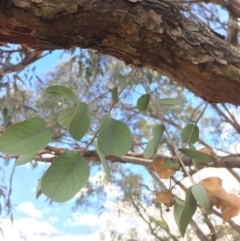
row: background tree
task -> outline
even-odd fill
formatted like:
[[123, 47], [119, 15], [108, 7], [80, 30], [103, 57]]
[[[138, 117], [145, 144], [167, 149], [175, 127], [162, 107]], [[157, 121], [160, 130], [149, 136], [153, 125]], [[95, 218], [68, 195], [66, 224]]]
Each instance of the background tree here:
[[[7, 24], [1, 28], [0, 40], [7, 42], [29, 43], [29, 47], [54, 48], [59, 45], [65, 47], [76, 45], [97, 49], [101, 53], [108, 53], [136, 66], [146, 65], [167, 75], [172, 79], [160, 75], [155, 71], [125, 66], [116, 59], [80, 49], [73, 49], [65, 52], [67, 59], [63, 60], [55, 70], [44, 79], [35, 76], [30, 68], [22, 72], [17, 72], [48, 53], [22, 46], [1, 47], [2, 101], [2, 131], [13, 123], [41, 115], [50, 124], [58, 119], [59, 111], [71, 107], [73, 103], [60, 97], [43, 95], [43, 90], [52, 85], [62, 85], [74, 90], [81, 101], [89, 102], [101, 96], [89, 106], [92, 122], [91, 127], [84, 138], [77, 142], [70, 137], [67, 130], [58, 124], [52, 125], [53, 143], [37, 154], [34, 165], [39, 161], [51, 162], [62, 153], [66, 146], [79, 152], [90, 161], [99, 161], [98, 155], [90, 143], [98, 129], [102, 116], [112, 108], [111, 89], [117, 86], [119, 91], [124, 89], [110, 114], [130, 126], [133, 138], [131, 152], [121, 157], [107, 156], [112, 174], [112, 182], [122, 190], [121, 196], [117, 197], [118, 208], [123, 215], [126, 210], [120, 205], [124, 204], [143, 220], [152, 240], [180, 240], [180, 234], [171, 228], [166, 221], [169, 215], [160, 204], [152, 202], [157, 191], [169, 189], [169, 185], [176, 186], [174, 194], [178, 195], [188, 187], [189, 183], [183, 181], [184, 173], [173, 175], [171, 184], [160, 179], [153, 170], [150, 159], [143, 158], [143, 151], [152, 136], [152, 127], [163, 121], [171, 139], [164, 135], [159, 146], [158, 154], [176, 159], [176, 151], [171, 143], [172, 139], [177, 147], [182, 147], [181, 131], [187, 124], [196, 122], [202, 114], [205, 103], [171, 80], [179, 82], [205, 99], [223, 104], [210, 104], [197, 124], [200, 130], [199, 144], [212, 150], [217, 161], [210, 164], [201, 163], [199, 168], [210, 167], [224, 167], [239, 183], [239, 174], [238, 170], [239, 164], [237, 149], [239, 128], [237, 118], [239, 110], [223, 102], [238, 104], [238, 94], [239, 84], [237, 80], [238, 69], [237, 64], [239, 56], [238, 51], [213, 33], [209, 31], [209, 27], [225, 36], [233, 25], [227, 23], [227, 10], [231, 14], [232, 3], [219, 7], [220, 3], [192, 3], [179, 7], [167, 2], [158, 3], [148, 2], [131, 3], [122, 1], [122, 7], [125, 11], [131, 7], [134, 11], [135, 17], [126, 14], [119, 18], [129, 24], [129, 29], [124, 29], [118, 20], [115, 33], [112, 29], [113, 25], [106, 29], [103, 36], [98, 36], [103, 27], [82, 31], [84, 39], [63, 38], [56, 25], [68, 18], [64, 15], [49, 17], [50, 11], [38, 14], [34, 3], [25, 6], [18, 2], [8, 5], [2, 6], [1, 17]], [[192, 228], [187, 234], [189, 239], [212, 240], [226, 240], [229, 234], [231, 239], [239, 239], [240, 227], [232, 220], [220, 230], [215, 222], [216, 217], [208, 216], [200, 209], [190, 224]], [[140, 112], [136, 107], [137, 98], [149, 92], [153, 98], [176, 97], [185, 97], [185, 102], [175, 107], [162, 106], [158, 110], [151, 101], [146, 112]], [[105, 198], [106, 179], [101, 177], [99, 183], [87, 183], [76, 203], [76, 209], [81, 204], [88, 204], [93, 196], [100, 195], [102, 202]], [[9, 24], [12, 18], [18, 19], [17, 15], [18, 11], [31, 18], [42, 24], [38, 29], [34, 21], [27, 23], [22, 20], [18, 25], [25, 24], [26, 29], [37, 28], [34, 37], [30, 37], [28, 32]], [[115, 230], [108, 229], [113, 240], [134, 240], [137, 230], [133, 227], [128, 234], [122, 234]], [[151, 174], [147, 177], [142, 176], [128, 164], [120, 165], [115, 162], [140, 164]], [[124, 34], [124, 40], [137, 49], [137, 55], [118, 39], [113, 38], [109, 33], [113, 31], [114, 35], [123, 29], [125, 33], [119, 34], [120, 38]], [[46, 32], [44, 38], [48, 38], [49, 42], [39, 39], [40, 30], [47, 28], [50, 21], [56, 29], [56, 33]], [[8, 214], [11, 209], [10, 197], [6, 193], [6, 187], [2, 183], [3, 203]], [[183, 160], [189, 173], [193, 175], [196, 171], [192, 166], [191, 159], [184, 156]], [[144, 36], [154, 36], [157, 40], [153, 41], [146, 37], [135, 43], [134, 36], [142, 30]], [[74, 18], [84, 16], [86, 7], [83, 12], [68, 13]], [[156, 23], [162, 27], [160, 14], [166, 26], [165, 30], [156, 29]], [[125, 88], [120, 74], [125, 76], [129, 84]], [[87, 40], [88, 33], [94, 30], [93, 41]], [[131, 24], [135, 18], [140, 27], [136, 30]], [[2, 159], [16, 158], [17, 156], [2, 155]], [[86, 18], [90, 18], [92, 14], [96, 14], [95, 6]], [[71, 10], [62, 7], [61, 14]], [[117, 16], [112, 19], [118, 19], [118, 8], [113, 11]], [[106, 26], [104, 21], [97, 20], [101, 26]], [[105, 2], [107, 11], [112, 8]], [[155, 45], [160, 38], [163, 44]], [[214, 211], [216, 216], [222, 216], [218, 211]], [[177, 32], [177, 29], [185, 29], [185, 32]], [[61, 32], [66, 31], [61, 24]], [[22, 12], [21, 7], [29, 10]], [[177, 18], [183, 25], [176, 23]], [[38, 46], [32, 39], [38, 40]], [[80, 30], [85, 29], [82, 23]], [[205, 21], [204, 25], [198, 18]], [[53, 35], [59, 36], [58, 41]], [[203, 232], [203, 226], [208, 230]], [[69, 33], [75, 32], [70, 28]], [[204, 77], [204, 84], [200, 81]], [[234, 192], [238, 195], [238, 188]], [[189, 19], [182, 16], [188, 15]], [[173, 42], [175, 47], [170, 47]], [[174, 23], [171, 29], [170, 23]], [[19, 60], [17, 65], [15, 58]]]

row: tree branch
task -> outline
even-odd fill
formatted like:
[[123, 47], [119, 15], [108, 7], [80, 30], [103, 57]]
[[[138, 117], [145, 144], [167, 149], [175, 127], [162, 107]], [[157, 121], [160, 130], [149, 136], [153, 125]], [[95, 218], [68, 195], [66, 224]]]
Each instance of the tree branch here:
[[[121, 157], [117, 157], [112, 155], [110, 156], [106, 156], [106, 159], [111, 162], [129, 163], [144, 166], [149, 169], [152, 169], [152, 160], [148, 159], [144, 159], [143, 153], [130, 153]], [[200, 169], [204, 167], [227, 168], [240, 168], [240, 155], [228, 155], [230, 156], [218, 157], [214, 163], [208, 164], [204, 163], [200, 163], [199, 168]], [[36, 161], [52, 163], [57, 157], [65, 151], [65, 149], [58, 147], [47, 146], [46, 148], [38, 153], [34, 159]], [[74, 151], [78, 152], [84, 156], [89, 162], [100, 162], [99, 156], [95, 150], [86, 151], [82, 153], [83, 149], [79, 148], [80, 149], [71, 149]], [[191, 159], [185, 156], [183, 156], [182, 160], [186, 166], [193, 166]], [[16, 155], [6, 155], [4, 156], [0, 156], [3, 160], [6, 160], [19, 157]], [[168, 157], [175, 161], [176, 161], [176, 157]]]
[[12, 0], [0, 6], [0, 42], [7, 42], [25, 44], [33, 48], [44, 49], [51, 49], [68, 48], [74, 46], [94, 49], [103, 54], [108, 54], [122, 60], [127, 64], [138, 66], [145, 66], [156, 70], [177, 82], [205, 100], [211, 102], [231, 103], [236, 105], [240, 104], [240, 55], [236, 48], [230, 45], [212, 32], [205, 25], [186, 16], [189, 13], [167, 1], [144, 0], [133, 3], [127, 0], [112, 1], [92, 0], [87, 1], [83, 0], [73, 1], [68, 0], [60, 1], [42, 1], [38, 2], [26, 0]]
[[43, 51], [37, 50], [32, 50], [29, 48], [23, 45], [22, 48], [22, 50], [25, 56], [24, 56], [23, 60], [16, 64], [3, 66], [4, 67], [0, 68], [0, 75], [8, 74], [14, 72], [20, 71], [24, 69], [24, 68], [37, 60], [42, 57], [41, 56]]

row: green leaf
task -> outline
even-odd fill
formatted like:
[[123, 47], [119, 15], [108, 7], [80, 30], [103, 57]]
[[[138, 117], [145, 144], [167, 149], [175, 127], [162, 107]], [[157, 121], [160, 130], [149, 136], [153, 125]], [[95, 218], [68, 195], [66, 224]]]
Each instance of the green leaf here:
[[[198, 141], [199, 137], [199, 128], [193, 124], [189, 124], [182, 130], [181, 137], [182, 141], [185, 143], [191, 143], [193, 144]], [[191, 138], [190, 136], [191, 134]]]
[[0, 151], [6, 153], [10, 154], [23, 155], [29, 154], [36, 153], [40, 150], [44, 149], [46, 145], [50, 142], [51, 138], [51, 132], [47, 125], [46, 121], [41, 118], [30, 118], [30, 119], [20, 122], [11, 126], [4, 132], [0, 138]]
[[197, 203], [191, 191], [191, 189], [190, 187], [187, 191], [186, 196], [185, 205], [182, 211], [181, 215], [179, 219], [179, 230], [182, 236], [184, 236], [186, 231], [187, 227], [189, 224], [197, 208]]
[[178, 149], [178, 150], [187, 156], [193, 159], [195, 159], [203, 162], [208, 163], [214, 162], [214, 158], [211, 156], [201, 152], [194, 150], [186, 148], [182, 148]]
[[121, 86], [126, 87], [128, 84], [126, 80], [126, 79], [122, 74], [118, 73], [116, 77], [117, 80]]
[[170, 159], [169, 158], [165, 158], [164, 161], [164, 165], [171, 168], [175, 170], [179, 170], [180, 168], [180, 167], [179, 163], [174, 162]]
[[80, 190], [87, 182], [90, 175], [90, 169], [87, 160], [82, 156], [76, 152], [72, 151], [66, 151], [57, 158], [46, 171], [42, 178], [41, 187], [42, 192], [53, 201], [58, 202], [64, 202], [69, 200], [74, 197], [75, 194], [80, 191]]
[[94, 141], [94, 145], [98, 154], [104, 169], [107, 179], [110, 179], [111, 177], [111, 175], [109, 167], [105, 157], [99, 150], [98, 148], [97, 141]]
[[[196, 160], [197, 159], [192, 159], [192, 162], [194, 166], [195, 170], [198, 170], [198, 168], [200, 161]], [[191, 143], [188, 144], [188, 145], [190, 149], [195, 150], [196, 150], [195, 146]]]
[[179, 221], [184, 207], [177, 202], [175, 200], [173, 212], [175, 221], [179, 229]]
[[185, 202], [179, 198], [177, 196], [175, 199], [175, 202], [179, 205], [184, 207], [185, 206]]
[[57, 95], [64, 97], [76, 103], [78, 103], [78, 99], [71, 89], [68, 88], [64, 86], [55, 85], [53, 86], [48, 87], [45, 91], [45, 93]]
[[38, 185], [36, 191], [36, 198], [37, 200], [42, 193], [41, 186], [41, 184], [42, 178], [41, 178], [38, 183]]
[[111, 92], [112, 100], [116, 103], [119, 101], [117, 87], [116, 87], [112, 89]]
[[23, 155], [23, 154], [19, 156], [15, 164], [16, 166], [23, 165], [33, 160], [35, 157], [37, 153], [28, 153], [30, 154]]
[[144, 158], [148, 159], [152, 157], [156, 153], [154, 149], [156, 148], [154, 148], [155, 146], [154, 139], [152, 138], [147, 144], [144, 150]]
[[149, 104], [150, 99], [150, 95], [149, 94], [145, 94], [140, 97], [139, 98], [137, 101], [137, 108], [141, 111], [142, 111], [146, 110]]
[[68, 108], [60, 112], [58, 119], [59, 119], [58, 123], [63, 126], [68, 128], [75, 114], [76, 110], [76, 108]]
[[98, 147], [100, 151], [103, 155], [110, 155], [121, 156], [126, 154], [129, 150], [131, 146], [131, 133], [127, 125], [122, 122], [105, 115], [104, 117], [103, 115], [101, 122], [98, 137]]
[[206, 189], [201, 185], [196, 184], [191, 187], [191, 191], [195, 199], [200, 205], [207, 214], [210, 214], [212, 210], [210, 206], [210, 204]]
[[158, 125], [154, 126], [152, 130], [154, 142], [154, 153], [155, 151], [154, 155], [157, 152], [159, 145], [161, 141], [162, 136], [165, 130], [165, 126], [163, 125]]
[[90, 126], [91, 118], [90, 120], [90, 115], [89, 113], [87, 104], [83, 102], [79, 102], [77, 106], [76, 111], [72, 120], [69, 126], [69, 132], [72, 137], [76, 140], [80, 140], [86, 133], [88, 130]]
[[148, 142], [144, 150], [144, 158], [150, 159], [148, 158], [150, 158], [157, 153], [158, 149], [163, 133], [165, 129], [165, 126], [163, 125], [155, 125], [152, 130], [153, 134], [153, 138]]
[[157, 99], [156, 101], [158, 104], [172, 106], [179, 105], [183, 103], [185, 101], [181, 98], [163, 98], [161, 99]]

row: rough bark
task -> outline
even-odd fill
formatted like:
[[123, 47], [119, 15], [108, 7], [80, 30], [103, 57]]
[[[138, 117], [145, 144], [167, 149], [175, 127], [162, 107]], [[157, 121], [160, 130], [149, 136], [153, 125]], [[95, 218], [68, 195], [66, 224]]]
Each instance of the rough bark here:
[[145, 66], [156, 70], [174, 80], [205, 100], [210, 102], [240, 104], [240, 55], [237, 49], [229, 44], [211, 31], [197, 20], [188, 17], [188, 12], [173, 5], [167, 1], [149, 0], [139, 1], [135, 3], [125, 0], [48, 0], [10, 0], [0, 2], [0, 42], [7, 42], [24, 44], [40, 50], [66, 48], [73, 46], [95, 49], [100, 53], [112, 55], [128, 64], [132, 64], [140, 67]]

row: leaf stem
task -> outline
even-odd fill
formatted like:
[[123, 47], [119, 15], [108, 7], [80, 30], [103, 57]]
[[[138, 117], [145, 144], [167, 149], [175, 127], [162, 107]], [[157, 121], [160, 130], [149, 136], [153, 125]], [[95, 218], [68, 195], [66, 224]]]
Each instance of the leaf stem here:
[[[83, 153], [87, 150], [89, 146], [93, 143], [99, 131], [100, 127], [99, 127], [97, 131], [95, 133], [92, 139], [91, 140], [86, 146], [82, 152]], [[129, 76], [132, 72], [133, 74], [128, 82], [129, 84], [135, 75], [136, 73], [136, 68], [135, 68], [127, 75]], [[111, 111], [113, 108], [115, 104], [115, 103], [114, 101], [111, 105], [111, 106], [108, 112], [108, 116], [110, 116]], [[111, 91], [111, 89], [109, 89], [109, 91], [99, 96], [92, 101], [87, 104], [89, 104], [97, 99]], [[119, 95], [122, 93], [125, 88], [124, 86], [119, 93]], [[118, 84], [116, 87], [119, 86]]]
[[94, 141], [98, 133], [100, 128], [98, 128], [98, 129], [94, 134], [93, 138], [91, 140], [81, 152], [82, 153], [84, 153], [88, 148]]
[[111, 93], [111, 89], [108, 89], [107, 91], [98, 96], [92, 100], [86, 105], [88, 105], [100, 98], [109, 93], [110, 91]]
[[187, 141], [184, 145], [185, 148], [186, 146], [189, 142], [193, 133], [194, 130], [197, 125], [197, 124], [201, 118], [206, 109], [208, 105], [208, 103], [205, 103], [205, 107], [204, 107], [196, 121], [195, 120], [194, 125], [191, 131]]
[[74, 110], [62, 117], [51, 123], [46, 126], [46, 128], [51, 126], [55, 124], [56, 123], [57, 123], [63, 119], [67, 117], [76, 111], [76, 109]]
[[[167, 129], [165, 127], [165, 131], [168, 138], [176, 154], [177, 158], [178, 158], [181, 165], [183, 169], [183, 170], [189, 178], [192, 183], [192, 184], [196, 184], [195, 180], [193, 178], [188, 171], [183, 161], [175, 144], [170, 136], [170, 135]], [[164, 126], [164, 122], [163, 119], [160, 115], [160, 110], [158, 105], [154, 99], [155, 98], [151, 98], [153, 99], [153, 103], [157, 114], [159, 119]], [[152, 97], [150, 90], [148, 87], [147, 83], [144, 77], [144, 74], [141, 68], [141, 76], [145, 86], [147, 93]]]
[[[76, 111], [77, 110], [74, 110], [72, 111], [66, 115], [49, 124], [49, 125], [46, 126], [49, 127], [55, 124], [56, 123], [57, 123], [61, 120], [67, 117]], [[91, 104], [93, 102], [98, 99], [102, 97], [111, 91], [111, 89], [108, 90], [95, 98], [88, 103], [87, 105]]]
[[[132, 74], [132, 75], [127, 83], [129, 84], [130, 83], [137, 72], [138, 68], [133, 68], [127, 76], [126, 78]], [[110, 116], [110, 114], [115, 104], [115, 102], [113, 102], [108, 112], [108, 116]], [[118, 96], [120, 96], [120, 95], [124, 90], [126, 87], [123, 87], [119, 92]], [[118, 84], [116, 87], [119, 86]]]

